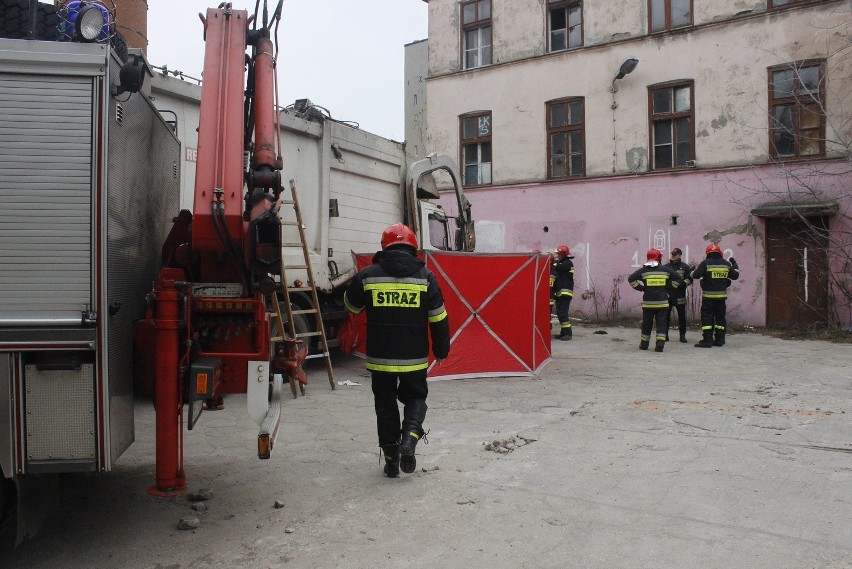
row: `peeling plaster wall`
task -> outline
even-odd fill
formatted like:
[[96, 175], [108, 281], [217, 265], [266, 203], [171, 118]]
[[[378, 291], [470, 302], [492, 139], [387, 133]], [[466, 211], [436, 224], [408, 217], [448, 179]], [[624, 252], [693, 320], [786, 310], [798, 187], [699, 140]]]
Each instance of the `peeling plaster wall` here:
[[493, 63], [509, 62], [537, 55], [543, 55], [546, 49], [545, 34], [546, 26], [544, 0], [492, 0], [493, 52]]
[[588, 46], [602, 44], [645, 34], [647, 29], [647, 2], [584, 2], [584, 44]]
[[[653, 246], [667, 252], [680, 246], [687, 261], [694, 266], [703, 259], [707, 242], [718, 242], [727, 256], [736, 256], [743, 276], [729, 289], [728, 313], [730, 323], [765, 326], [766, 314], [764, 221], [751, 215], [753, 208], [765, 204], [773, 191], [785, 192], [786, 176], [776, 166], [683, 174], [658, 174], [622, 178], [589, 180], [572, 184], [536, 184], [467, 191], [477, 223], [478, 251], [487, 252], [552, 251], [559, 244], [567, 244], [575, 256], [575, 294], [571, 312], [577, 317], [610, 315], [614, 305], [618, 315], [640, 315], [642, 296], [627, 285], [624, 278], [644, 262], [646, 251]], [[852, 230], [852, 196], [846, 188], [852, 183], [852, 174], [846, 173], [815, 180], [826, 198], [840, 200], [840, 214], [832, 218], [832, 231], [850, 241]], [[852, 325], [852, 307], [840, 305], [836, 310], [843, 326]], [[700, 292], [698, 287], [690, 288], [693, 313], [698, 309]], [[450, 198], [442, 201], [449, 214], [456, 214]], [[833, 271], [842, 271], [835, 258]], [[835, 165], [835, 172], [843, 172], [842, 164]], [[690, 321], [697, 322], [697, 312]]]
[[[515, 65], [498, 65], [447, 76], [432, 77], [427, 81], [430, 149], [458, 157], [458, 115], [479, 109], [493, 112], [494, 182], [500, 184], [539, 181], [546, 176], [545, 102], [568, 96], [586, 97], [586, 176], [596, 176], [645, 171], [648, 167], [647, 155], [636, 150], [648, 147], [647, 86], [680, 79], [695, 81], [695, 156], [700, 167], [739, 165], [765, 161], [767, 153], [767, 67], [808, 58], [818, 58], [848, 42], [844, 31], [836, 28], [837, 19], [849, 16], [849, 3], [829, 3], [798, 10], [789, 10], [677, 34], [643, 36], [607, 49], [582, 49], [530, 59]], [[544, 11], [538, 1], [518, 0], [518, 7], [506, 9], [507, 0], [495, 0], [495, 45], [504, 55], [534, 50], [545, 29]], [[458, 62], [457, 3], [432, 0], [430, 4], [430, 67], [432, 74], [444, 72]], [[646, 21], [637, 8], [625, 8], [623, 12], [589, 3], [586, 8], [587, 45], [593, 33], [604, 38], [606, 29], [616, 33], [638, 34]], [[852, 67], [847, 57], [830, 60], [827, 102], [831, 125], [851, 125], [832, 115], [848, 106], [849, 80]], [[635, 71], [617, 83], [618, 93], [610, 93], [611, 81], [625, 55], [635, 55], [641, 62]], [[723, 2], [731, 10], [739, 8], [739, 2]], [[839, 138], [829, 127], [828, 140]], [[714, 5], [713, 13], [725, 13]], [[519, 17], [525, 5], [527, 17]], [[513, 41], [522, 44], [511, 51]], [[500, 9], [511, 16], [498, 16]]]

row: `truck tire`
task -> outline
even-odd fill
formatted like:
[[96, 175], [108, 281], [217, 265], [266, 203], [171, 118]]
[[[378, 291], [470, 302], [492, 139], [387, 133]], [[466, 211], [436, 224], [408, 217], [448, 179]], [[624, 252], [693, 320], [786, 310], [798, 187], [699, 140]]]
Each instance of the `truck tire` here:
[[[29, 0], [0, 0], [0, 37], [12, 39], [26, 39], [29, 34], [30, 23]], [[40, 2], [37, 6], [36, 25], [34, 39], [45, 41], [58, 41], [58, 15], [55, 5]]]
[[125, 38], [121, 32], [116, 31], [110, 40], [111, 46], [122, 62], [126, 63], [128, 59], [128, 46]]
[[11, 39], [26, 39], [29, 27], [28, 0], [0, 0], [0, 37]]
[[37, 39], [44, 41], [58, 41], [58, 28], [59, 20], [57, 10], [55, 6], [50, 4], [39, 3], [38, 7], [37, 26]]

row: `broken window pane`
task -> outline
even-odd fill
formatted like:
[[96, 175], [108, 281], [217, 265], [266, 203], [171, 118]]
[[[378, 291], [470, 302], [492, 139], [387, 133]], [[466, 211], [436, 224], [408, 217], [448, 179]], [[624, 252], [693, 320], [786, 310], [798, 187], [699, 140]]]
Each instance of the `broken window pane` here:
[[788, 106], [779, 106], [775, 108], [773, 135], [773, 142], [777, 156], [790, 156], [795, 154], [794, 126], [792, 108]]
[[558, 133], [551, 136], [551, 177], [564, 177], [566, 174], [565, 137], [565, 133]]
[[819, 66], [810, 66], [808, 67], [804, 67], [798, 70], [800, 85], [800, 94], [819, 94], [820, 70]]

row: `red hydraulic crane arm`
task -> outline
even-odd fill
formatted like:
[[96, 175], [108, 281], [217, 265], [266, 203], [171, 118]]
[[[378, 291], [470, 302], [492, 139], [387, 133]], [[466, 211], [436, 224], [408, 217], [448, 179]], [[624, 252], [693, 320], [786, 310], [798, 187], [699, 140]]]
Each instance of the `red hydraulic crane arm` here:
[[[248, 23], [247, 11], [233, 10], [228, 6], [218, 9], [208, 9], [204, 22], [206, 45], [199, 120], [198, 143], [192, 229], [192, 250], [198, 254], [228, 252], [227, 236], [241, 249], [243, 245], [243, 199], [244, 177], [243, 154], [244, 120], [243, 109], [245, 84], [245, 59]], [[204, 275], [205, 280], [214, 275]]]

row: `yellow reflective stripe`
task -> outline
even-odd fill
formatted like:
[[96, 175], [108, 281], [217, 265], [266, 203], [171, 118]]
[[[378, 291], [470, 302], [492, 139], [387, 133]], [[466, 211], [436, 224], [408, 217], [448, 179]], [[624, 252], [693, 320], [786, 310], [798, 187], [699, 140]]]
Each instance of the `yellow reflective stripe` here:
[[565, 329], [566, 328], [570, 328], [572, 327], [571, 323], [561, 324], [561, 328]]
[[573, 291], [566, 289], [560, 289], [556, 294], [556, 296], [564, 296], [573, 297]]
[[721, 325], [716, 325], [715, 328], [719, 330], [725, 330], [725, 326]]
[[408, 431], [408, 436], [410, 436], [416, 440], [419, 440], [420, 436], [416, 433], [412, 431], [410, 431], [409, 433]]
[[668, 308], [669, 304], [667, 299], [666, 301], [651, 301], [643, 302], [642, 307], [645, 308]]
[[363, 307], [358, 308], [354, 306], [349, 302], [346, 294], [344, 294], [344, 303], [345, 307], [348, 311], [353, 313], [355, 314], [359, 314], [363, 309]]
[[426, 363], [410, 365], [387, 365], [367, 362], [366, 367], [367, 369], [372, 371], [395, 372], [401, 373], [402, 372], [408, 372], [421, 370], [428, 368], [428, 362]]
[[727, 293], [725, 292], [703, 292], [702, 296], [705, 298], [714, 299], [718, 299], [727, 298]]
[[713, 328], [713, 326], [702, 326], [701, 329], [704, 330], [712, 330]]
[[650, 336], [648, 335], [641, 335], [640, 338], [642, 341], [646, 341], [650, 340]]
[[570, 274], [574, 274], [575, 272], [574, 268], [571, 268], [569, 271]]
[[397, 291], [404, 290], [409, 291], [424, 292], [428, 290], [428, 285], [422, 284], [395, 282], [383, 282], [379, 283], [365, 283], [364, 290], [384, 290]]
[[631, 287], [636, 288], [637, 288], [640, 286], [640, 282], [642, 281], [632, 281], [629, 283]]
[[431, 323], [439, 322], [447, 318], [447, 312], [444, 310], [439, 314], [432, 316], [428, 316], [428, 321]]

